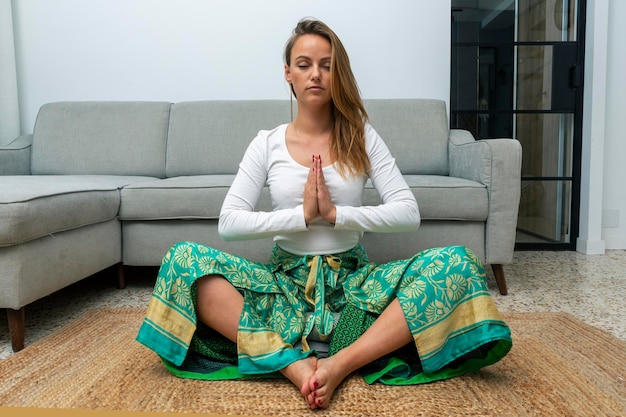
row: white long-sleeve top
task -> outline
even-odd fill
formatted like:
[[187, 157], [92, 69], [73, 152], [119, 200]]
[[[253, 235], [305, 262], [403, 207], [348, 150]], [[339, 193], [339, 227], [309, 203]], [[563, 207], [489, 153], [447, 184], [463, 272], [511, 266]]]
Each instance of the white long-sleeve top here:
[[[345, 252], [357, 245], [364, 231], [377, 232], [399, 232], [416, 230], [420, 223], [420, 216], [416, 200], [409, 189], [385, 143], [371, 125], [366, 124], [366, 149], [370, 159], [371, 168], [366, 175], [344, 179], [332, 165], [323, 168], [324, 177], [337, 213], [334, 226], [319, 216], [307, 225], [304, 217], [303, 202], [305, 185], [310, 168], [300, 164], [292, 158], [287, 148], [285, 136], [287, 124], [271, 130], [260, 131], [250, 144], [240, 164], [238, 172], [224, 201], [219, 218], [219, 233], [224, 240], [239, 240], [272, 237], [279, 246], [288, 252], [298, 255], [321, 255]], [[362, 195], [368, 176], [381, 198], [382, 204], [375, 206], [362, 206]], [[263, 189], [267, 185], [269, 189], [273, 211], [269, 212], [253, 211]]]

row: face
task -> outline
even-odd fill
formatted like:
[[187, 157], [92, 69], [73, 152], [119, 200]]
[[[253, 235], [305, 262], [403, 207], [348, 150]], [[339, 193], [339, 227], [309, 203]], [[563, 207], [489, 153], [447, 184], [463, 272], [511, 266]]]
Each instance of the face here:
[[291, 54], [291, 61], [289, 66], [285, 65], [285, 78], [287, 82], [291, 84], [299, 101], [323, 104], [327, 103], [331, 100], [330, 81], [331, 47], [330, 42], [323, 37], [316, 35], [303, 35], [296, 42], [293, 47]]

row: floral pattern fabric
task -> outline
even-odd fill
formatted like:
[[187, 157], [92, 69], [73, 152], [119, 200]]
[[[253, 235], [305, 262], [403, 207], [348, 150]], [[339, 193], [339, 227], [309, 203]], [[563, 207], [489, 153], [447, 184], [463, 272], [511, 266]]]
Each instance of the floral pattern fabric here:
[[510, 332], [497, 311], [488, 291], [483, 267], [475, 255], [465, 247], [455, 246], [425, 250], [408, 259], [381, 264], [370, 262], [361, 246], [340, 254], [321, 256], [298, 256], [288, 253], [276, 246], [267, 264], [252, 261], [192, 242], [181, 242], [171, 248], [164, 258], [146, 316], [137, 338], [171, 364], [180, 365], [184, 360], [197, 327], [193, 286], [198, 278], [212, 274], [222, 275], [244, 294], [244, 307], [240, 319], [237, 350], [238, 375], [268, 374], [316, 352], [309, 349], [307, 339], [313, 333], [322, 340], [329, 340], [334, 327], [334, 316], [348, 306], [379, 315], [395, 297], [399, 300], [414, 340], [424, 374], [432, 375], [484, 345], [497, 346], [497, 353], [481, 364], [474, 364], [472, 369], [497, 361], [507, 353], [511, 345]]

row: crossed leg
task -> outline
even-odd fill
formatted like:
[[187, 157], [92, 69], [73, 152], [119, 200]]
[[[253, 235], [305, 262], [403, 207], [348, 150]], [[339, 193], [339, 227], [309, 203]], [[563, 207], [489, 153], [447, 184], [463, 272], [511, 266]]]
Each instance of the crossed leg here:
[[329, 404], [335, 390], [348, 375], [371, 362], [404, 346], [413, 340], [411, 333], [398, 299], [394, 299], [366, 332], [351, 345], [341, 350], [334, 355], [318, 361], [316, 370], [313, 376], [309, 381], [309, 389], [311, 393], [308, 398], [309, 403], [313, 403], [316, 408], [326, 408]]
[[[351, 345], [343, 349], [333, 356], [319, 360], [312, 356], [293, 363], [282, 369], [281, 373], [297, 387], [308, 402], [310, 408], [326, 408], [329, 404], [334, 392], [344, 379], [353, 372], [377, 359], [402, 347], [412, 341], [412, 336], [399, 302], [396, 298], [383, 312], [369, 329]], [[239, 320], [243, 307], [243, 297], [225, 278], [216, 275], [200, 278], [197, 282], [197, 313], [200, 320], [232, 341], [236, 343]]]
[[[243, 296], [226, 279], [218, 275], [204, 276], [197, 280], [197, 315], [202, 322], [235, 343], [237, 342], [238, 326], [243, 307]], [[311, 356], [293, 363], [279, 371], [292, 382], [306, 399], [312, 398], [309, 381], [313, 376], [317, 366], [317, 359]], [[316, 408], [315, 404], [308, 400], [310, 408]]]

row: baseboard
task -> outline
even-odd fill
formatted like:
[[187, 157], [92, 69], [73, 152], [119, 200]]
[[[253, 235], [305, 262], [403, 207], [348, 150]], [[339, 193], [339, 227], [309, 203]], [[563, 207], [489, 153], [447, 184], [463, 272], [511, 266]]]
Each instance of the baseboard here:
[[576, 242], [576, 250], [584, 254], [591, 255], [601, 255], [605, 253], [606, 248], [606, 244], [604, 240], [591, 241], [586, 239], [578, 238]]
[[617, 235], [619, 236], [607, 236], [605, 239], [606, 245], [606, 249], [617, 250], [622, 250], [626, 249], [626, 236], [621, 236]]

